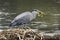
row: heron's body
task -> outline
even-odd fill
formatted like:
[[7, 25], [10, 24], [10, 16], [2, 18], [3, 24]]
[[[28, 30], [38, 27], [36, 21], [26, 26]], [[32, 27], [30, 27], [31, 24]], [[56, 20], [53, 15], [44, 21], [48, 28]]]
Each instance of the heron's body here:
[[27, 24], [34, 19], [35, 19], [38, 12], [39, 11], [33, 11], [31, 12], [27, 11], [29, 12], [24, 12], [15, 17], [13, 21], [11, 22], [10, 26], [14, 26], [18, 25]]
[[20, 25], [29, 23], [31, 20], [35, 19], [36, 15], [37, 14], [34, 15], [33, 13], [29, 12], [25, 12], [21, 14], [16, 17], [15, 18], [11, 23], [12, 26]]

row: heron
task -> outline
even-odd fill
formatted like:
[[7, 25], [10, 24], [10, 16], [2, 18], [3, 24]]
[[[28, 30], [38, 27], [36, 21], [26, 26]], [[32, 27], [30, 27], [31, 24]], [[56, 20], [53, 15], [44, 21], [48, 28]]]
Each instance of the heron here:
[[10, 26], [16, 26], [21, 25], [28, 24], [38, 16], [38, 17], [42, 17], [46, 14], [45, 13], [37, 9], [35, 9], [31, 11], [27, 11], [20, 14], [15, 17], [10, 24]]

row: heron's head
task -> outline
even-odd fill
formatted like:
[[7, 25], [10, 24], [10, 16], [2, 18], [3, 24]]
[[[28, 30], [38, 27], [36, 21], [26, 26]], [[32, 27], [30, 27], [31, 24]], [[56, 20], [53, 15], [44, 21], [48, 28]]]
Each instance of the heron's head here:
[[39, 10], [35, 9], [34, 11], [38, 12], [37, 13], [38, 18], [39, 17], [43, 17], [45, 14], [45, 13]]

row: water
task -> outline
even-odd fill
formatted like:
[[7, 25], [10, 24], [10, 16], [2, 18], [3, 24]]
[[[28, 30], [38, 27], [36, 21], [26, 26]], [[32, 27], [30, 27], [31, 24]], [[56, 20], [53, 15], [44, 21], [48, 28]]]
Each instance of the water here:
[[33, 9], [38, 9], [46, 13], [46, 14], [47, 15], [42, 18], [38, 17], [34, 20], [30, 23], [32, 24], [27, 25], [30, 26], [32, 28], [36, 28], [42, 30], [60, 30], [60, 1], [58, 0], [0, 0], [0, 28], [8, 28], [10, 26], [8, 26], [10, 23], [14, 18], [15, 17], [19, 14], [25, 11], [29, 11]]

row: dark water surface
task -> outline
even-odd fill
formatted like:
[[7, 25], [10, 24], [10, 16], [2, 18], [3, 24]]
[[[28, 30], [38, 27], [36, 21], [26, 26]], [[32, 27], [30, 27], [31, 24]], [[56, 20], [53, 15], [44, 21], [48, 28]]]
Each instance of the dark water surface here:
[[38, 9], [46, 13], [46, 16], [42, 17], [44, 18], [40, 18], [36, 17], [38, 18], [32, 21], [33, 22], [35, 23], [33, 24], [28, 25], [32, 28], [37, 28], [41, 30], [60, 30], [60, 1], [58, 0], [0, 0], [0, 28], [6, 28], [10, 26], [8, 26], [10, 23], [14, 18], [16, 16], [21, 13], [25, 11], [29, 11], [33, 9]]

